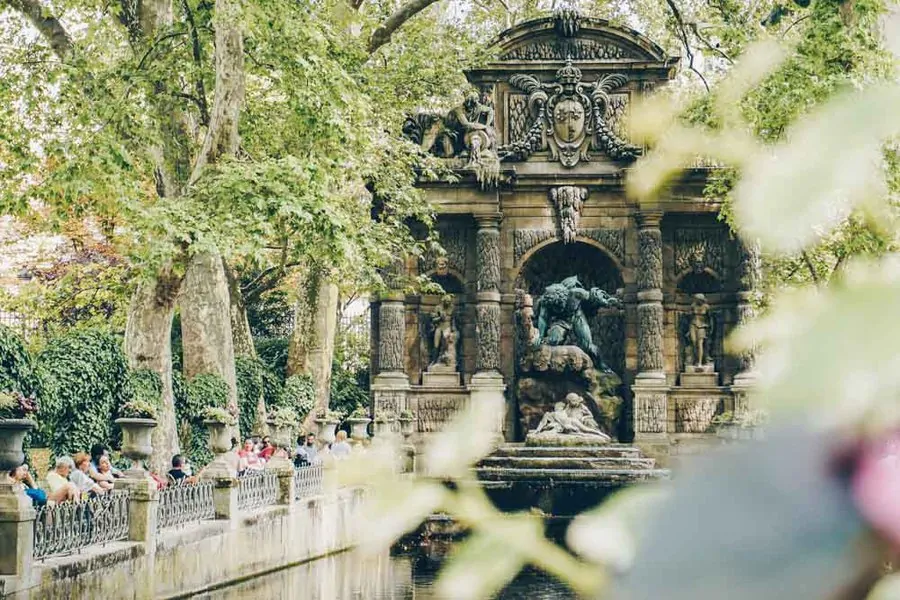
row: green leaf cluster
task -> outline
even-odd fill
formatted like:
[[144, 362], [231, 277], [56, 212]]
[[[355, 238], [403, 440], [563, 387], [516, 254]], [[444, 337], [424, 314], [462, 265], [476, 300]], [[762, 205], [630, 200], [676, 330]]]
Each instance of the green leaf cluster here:
[[28, 351], [24, 341], [16, 332], [6, 326], [0, 325], [0, 391], [17, 391], [27, 396], [32, 396], [42, 400], [42, 383], [37, 366]]
[[279, 406], [282, 401], [284, 387], [277, 375], [270, 370], [260, 359], [243, 356], [238, 356], [235, 360], [240, 429], [241, 438], [245, 439], [253, 434], [259, 399], [262, 398], [267, 408]]
[[208, 432], [203, 423], [206, 408], [216, 408], [227, 409], [229, 391], [227, 383], [219, 375], [209, 374], [200, 374], [184, 385], [182, 393], [176, 393], [176, 416], [180, 426], [179, 431], [180, 445], [193, 464], [200, 466], [208, 464], [214, 458], [208, 447]]
[[130, 399], [130, 391], [127, 383], [129, 372], [126, 358], [121, 347], [121, 338], [101, 329], [83, 329], [51, 339], [37, 357], [37, 365], [45, 385], [39, 412], [39, 433], [43, 436], [55, 456], [70, 455], [75, 452], [88, 450], [95, 443], [109, 444], [113, 438], [112, 422], [118, 409]]
[[302, 419], [312, 411], [316, 403], [316, 393], [314, 384], [311, 375], [293, 375], [285, 381], [284, 389], [279, 407], [288, 408]]

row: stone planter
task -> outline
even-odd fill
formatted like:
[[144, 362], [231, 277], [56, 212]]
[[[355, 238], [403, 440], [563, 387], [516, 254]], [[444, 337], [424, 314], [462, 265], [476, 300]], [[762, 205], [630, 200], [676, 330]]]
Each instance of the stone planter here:
[[286, 447], [293, 447], [293, 437], [294, 427], [288, 426], [278, 426], [275, 422], [270, 420], [267, 424], [268, 424], [271, 439], [277, 450]]
[[151, 457], [153, 450], [151, 439], [152, 430], [157, 426], [157, 421], [153, 419], [137, 418], [120, 418], [113, 421], [121, 427], [123, 439], [122, 446], [122, 454], [132, 461], [132, 466], [128, 471], [141, 472], [145, 470], [142, 463]]
[[349, 418], [347, 420], [351, 428], [350, 436], [355, 442], [360, 443], [364, 441], [368, 438], [367, 427], [371, 420], [368, 418]]
[[403, 441], [408, 441], [410, 437], [415, 431], [415, 421], [410, 418], [399, 418], [400, 428], [400, 432], [405, 440]]
[[392, 427], [393, 423], [390, 421], [375, 421], [374, 428], [375, 437], [385, 439], [392, 435]]
[[0, 473], [5, 473], [17, 467], [23, 463], [25, 458], [22, 448], [25, 436], [35, 425], [34, 422], [28, 419], [0, 419]]
[[216, 456], [222, 455], [232, 449], [231, 438], [231, 426], [217, 421], [209, 420], [204, 420], [203, 422], [207, 429], [208, 433], [208, 449]]
[[739, 436], [739, 426], [731, 424], [727, 424], [725, 425], [718, 425], [716, 428], [716, 435], [721, 439], [728, 441], [737, 440]]
[[339, 424], [339, 421], [333, 420], [321, 420], [317, 419], [315, 422], [318, 427], [318, 432], [317, 436], [324, 444], [332, 444], [335, 440], [336, 428]]

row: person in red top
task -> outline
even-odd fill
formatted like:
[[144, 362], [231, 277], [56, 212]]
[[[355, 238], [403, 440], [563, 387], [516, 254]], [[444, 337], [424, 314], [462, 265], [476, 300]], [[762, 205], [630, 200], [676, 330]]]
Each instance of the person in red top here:
[[264, 436], [262, 440], [262, 447], [258, 454], [259, 458], [266, 461], [269, 461], [275, 452], [276, 448], [271, 442], [269, 436]]
[[263, 468], [263, 463], [254, 449], [254, 445], [253, 440], [248, 438], [244, 442], [242, 449], [238, 451], [239, 462], [238, 471], [242, 472], [249, 469], [252, 470], [258, 470]]

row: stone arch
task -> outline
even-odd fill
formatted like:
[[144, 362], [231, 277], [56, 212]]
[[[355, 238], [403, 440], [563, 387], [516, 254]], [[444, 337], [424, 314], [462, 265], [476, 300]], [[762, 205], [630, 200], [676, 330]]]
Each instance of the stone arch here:
[[[555, 236], [537, 243], [522, 254], [518, 262], [516, 273], [513, 279], [515, 288], [528, 290], [527, 286], [523, 286], [524, 281], [523, 276], [531, 260], [547, 249], [556, 245], [567, 247], [587, 246], [596, 250], [602, 261], [609, 261], [618, 275], [619, 287], [624, 287], [624, 280], [623, 276], [625, 268], [620, 259], [606, 246], [594, 239], [580, 235], [579, 234], [573, 244], [564, 244]], [[611, 293], [615, 293], [616, 289], [606, 290]]]
[[692, 269], [684, 271], [677, 276], [676, 281], [676, 288], [679, 293], [690, 295], [697, 293], [714, 293], [721, 292], [723, 288], [723, 281], [720, 275], [715, 271], [706, 267], [699, 270]]
[[[585, 288], [598, 287], [611, 294], [624, 287], [622, 269], [612, 255], [598, 243], [592, 240], [578, 238], [575, 243], [565, 244], [557, 240], [537, 246], [525, 256], [515, 281], [515, 287], [523, 290], [535, 297], [539, 296], [547, 285], [558, 282], [567, 277], [577, 275]], [[620, 375], [624, 373], [625, 363], [624, 349], [625, 333], [625, 323], [624, 308], [606, 308], [590, 318], [593, 337], [602, 349], [605, 362]]]

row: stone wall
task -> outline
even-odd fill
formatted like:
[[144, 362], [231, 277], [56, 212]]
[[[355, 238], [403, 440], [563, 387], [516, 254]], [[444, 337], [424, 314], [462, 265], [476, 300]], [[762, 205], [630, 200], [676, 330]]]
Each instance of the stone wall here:
[[274, 506], [228, 520], [207, 521], [161, 532], [152, 543], [128, 542], [110, 543], [103, 547], [90, 547], [75, 555], [48, 559], [35, 564], [30, 576], [24, 579], [0, 579], [0, 598], [20, 599], [57, 598], [174, 598], [185, 597], [348, 549], [356, 544], [362, 523], [362, 490], [341, 490], [329, 494], [299, 501], [290, 505]]

